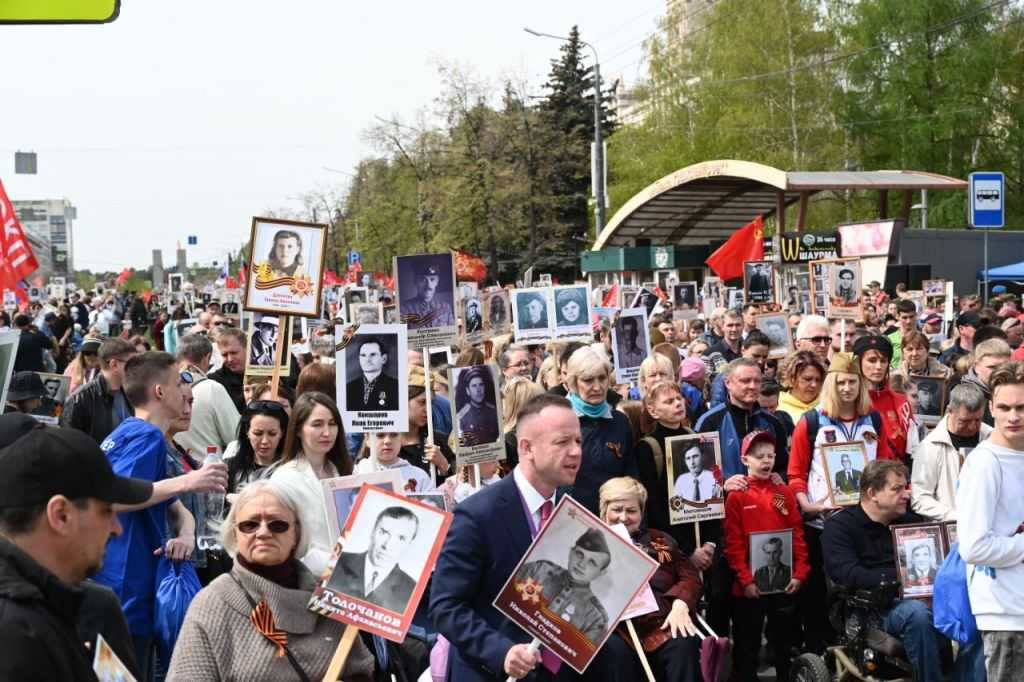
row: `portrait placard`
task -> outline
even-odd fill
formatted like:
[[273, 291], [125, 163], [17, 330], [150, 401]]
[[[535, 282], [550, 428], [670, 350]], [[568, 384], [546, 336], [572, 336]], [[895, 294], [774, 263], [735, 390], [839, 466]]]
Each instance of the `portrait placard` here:
[[179, 273], [170, 273], [168, 276], [168, 292], [174, 294], [183, 292], [184, 275]]
[[432, 506], [373, 486], [364, 485], [358, 495], [328, 565], [309, 602], [309, 610], [396, 642], [403, 641], [425, 590], [453, 516]]
[[673, 306], [675, 310], [696, 310], [698, 301], [698, 285], [696, 281], [679, 282], [673, 286], [671, 292]]
[[584, 342], [593, 342], [593, 332], [591, 324], [591, 301], [589, 285], [584, 284], [558, 286], [554, 287], [553, 297], [554, 305], [555, 339], [559, 341], [567, 341], [576, 340]]
[[455, 316], [456, 305], [455, 300], [456, 284], [453, 254], [449, 252], [444, 254], [425, 254], [394, 257], [394, 267], [398, 304], [402, 322], [407, 325], [409, 348], [414, 349], [451, 345], [457, 342], [458, 328]]
[[63, 404], [69, 395], [71, 378], [72, 377], [59, 374], [43, 373], [37, 372], [46, 393], [46, 398], [56, 404]]
[[922, 280], [922, 286], [923, 292], [926, 297], [941, 296], [945, 295], [946, 280], [942, 279], [930, 279], [928, 280]]
[[455, 450], [457, 467], [504, 459], [506, 454], [502, 416], [501, 400], [497, 366], [489, 363], [467, 367], [457, 367], [449, 369], [449, 389], [451, 393], [452, 416], [455, 433]]
[[6, 404], [8, 391], [12, 375], [18, 348], [21, 336], [21, 332], [16, 329], [12, 331], [0, 332], [0, 381], [2, 381], [3, 390], [0, 394], [0, 405]]
[[907, 383], [907, 396], [919, 424], [927, 426], [934, 426], [940, 421], [945, 412], [945, 408], [948, 397], [947, 380], [941, 376], [923, 376], [909, 375]]
[[769, 338], [769, 358], [783, 358], [793, 350], [792, 332], [789, 326], [787, 313], [780, 312], [757, 315], [755, 325]]
[[833, 319], [849, 319], [858, 321], [863, 319], [863, 312], [861, 303], [862, 285], [861, 263], [859, 258], [835, 259], [830, 264], [828, 272], [828, 318]]
[[652, 286], [645, 286], [639, 289], [634, 296], [628, 307], [631, 308], [643, 308], [646, 312], [648, 318], [655, 314], [659, 310], [660, 299], [654, 290], [653, 283], [648, 283]]
[[246, 284], [244, 306], [247, 310], [273, 314], [284, 314], [311, 317], [319, 316], [321, 308], [321, 286], [326, 250], [327, 226], [322, 224], [253, 217], [248, 261], [251, 265], [251, 273]]
[[325, 513], [331, 537], [339, 537], [363, 484], [372, 485], [393, 492], [402, 493], [403, 485], [401, 470], [396, 469], [324, 479], [320, 480], [325, 506]]
[[852, 506], [859, 502], [861, 476], [868, 462], [868, 454], [862, 441], [849, 442], [821, 445], [822, 460], [831, 503], [837, 506]]
[[938, 569], [945, 557], [943, 524], [938, 523], [895, 525], [891, 529], [898, 578], [902, 585], [901, 594], [902, 598], [927, 598], [933, 595], [935, 579]]
[[101, 634], [97, 634], [97, 638], [93, 663], [93, 670], [99, 682], [136, 682], [136, 678], [132, 674], [129, 669], [117, 655]]
[[513, 315], [513, 324], [516, 341], [522, 343], [541, 343], [553, 340], [554, 336], [554, 312], [553, 289], [549, 287], [535, 287], [511, 290], [511, 295]]
[[743, 265], [743, 272], [745, 301], [749, 303], [766, 304], [775, 302], [775, 277], [773, 263], [766, 261], [745, 261]]
[[958, 542], [957, 523], [956, 521], [951, 521], [943, 523], [944, 534], [946, 542], [946, 549], [947, 553], [951, 549], [952, 545]]
[[579, 673], [583, 672], [621, 619], [622, 615], [655, 572], [658, 564], [629, 541], [624, 539], [567, 494], [560, 501], [546, 525], [542, 528], [494, 601], [494, 607]]
[[724, 491], [719, 434], [714, 432], [669, 437], [665, 442], [665, 467], [667, 479], [670, 523], [674, 525], [725, 517]]
[[640, 365], [650, 353], [650, 341], [647, 324], [647, 313], [645, 308], [631, 308], [622, 310], [612, 325], [611, 337], [615, 375], [615, 383], [625, 384], [633, 382], [639, 377]]
[[482, 309], [484, 316], [484, 338], [491, 338], [495, 336], [508, 334], [511, 330], [510, 296], [508, 290], [501, 289], [482, 293], [481, 297]]
[[344, 300], [347, 320], [355, 320], [355, 306], [370, 303], [369, 296], [369, 291], [367, 287], [353, 286], [348, 286], [344, 292]]
[[339, 325], [335, 327], [336, 350], [335, 361], [337, 386], [336, 391], [345, 431], [356, 433], [403, 432], [408, 429], [408, 381], [406, 325]]
[[655, 271], [655, 275], [657, 286], [663, 292], [669, 296], [673, 288], [679, 280], [679, 272], [675, 269], [664, 269]]
[[812, 313], [820, 315], [827, 315], [829, 306], [829, 289], [831, 260], [809, 261], [808, 266], [811, 288]]
[[381, 303], [353, 303], [349, 308], [349, 321], [354, 324], [380, 324], [382, 319], [383, 312]]
[[461, 304], [460, 311], [464, 343], [472, 345], [480, 343], [483, 338], [483, 314], [481, 301], [479, 295], [475, 294], [470, 297], [461, 299]]
[[812, 314], [810, 273], [802, 267], [783, 267], [782, 272], [782, 307], [786, 313]]
[[441, 511], [452, 511], [448, 507], [444, 493], [435, 491], [431, 492], [424, 492], [406, 493], [406, 496], [412, 499], [432, 506]]
[[281, 375], [287, 376], [290, 371], [292, 353], [288, 352], [291, 345], [290, 328], [280, 329], [280, 318], [276, 315], [270, 315], [258, 312], [245, 312], [242, 316], [242, 330], [246, 335], [246, 355], [245, 374], [268, 376], [273, 374], [276, 345], [278, 335], [284, 332], [280, 370]]
[[749, 533], [749, 553], [750, 569], [754, 577], [754, 582], [761, 595], [783, 593], [792, 578], [793, 558], [793, 530], [789, 528], [777, 530]]
[[728, 302], [727, 306], [729, 309], [738, 310], [742, 308], [745, 304], [745, 293], [743, 289], [737, 288], [728, 288]]

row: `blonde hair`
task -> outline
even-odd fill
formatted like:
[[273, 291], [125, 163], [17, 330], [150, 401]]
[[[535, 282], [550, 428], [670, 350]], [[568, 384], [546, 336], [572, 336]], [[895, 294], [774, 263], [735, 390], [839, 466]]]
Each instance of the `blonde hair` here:
[[823, 413], [829, 416], [835, 416], [839, 413], [840, 403], [837, 386], [838, 376], [846, 374], [851, 374], [857, 377], [859, 382], [859, 392], [855, 404], [855, 412], [857, 417], [869, 414], [871, 410], [871, 400], [866, 379], [857, 372], [828, 372], [825, 376], [819, 396], [819, 405]]
[[[557, 365], [557, 355], [551, 354], [544, 359], [538, 371], [536, 383], [546, 390], [551, 388], [559, 383], [558, 376], [559, 369]], [[546, 380], [547, 374], [555, 371], [556, 375], [554, 383], [551, 383]]]
[[[647, 375], [655, 371], [670, 378], [674, 377], [675, 374], [671, 360], [658, 352], [649, 356], [642, 361], [639, 374], [639, 388], [641, 395], [645, 395], [647, 388]], [[655, 382], [663, 380], [659, 378]]]
[[987, 357], [1011, 358], [1011, 349], [1007, 342], [999, 338], [992, 338], [986, 340], [979, 344], [974, 348], [973, 357], [975, 364]]
[[506, 382], [502, 389], [502, 408], [506, 432], [513, 432], [516, 427], [520, 410], [525, 403], [532, 398], [545, 392], [543, 388], [538, 384], [525, 377], [517, 376]]
[[648, 494], [646, 488], [638, 481], [632, 477], [625, 476], [609, 479], [599, 488], [599, 506], [600, 516], [604, 521], [608, 505], [614, 501], [632, 498], [639, 502], [641, 513], [645, 510]]
[[566, 365], [568, 391], [578, 394], [577, 379], [581, 376], [587, 376], [596, 374], [603, 370], [610, 376], [613, 369], [602, 344], [590, 344], [575, 351], [569, 359]]

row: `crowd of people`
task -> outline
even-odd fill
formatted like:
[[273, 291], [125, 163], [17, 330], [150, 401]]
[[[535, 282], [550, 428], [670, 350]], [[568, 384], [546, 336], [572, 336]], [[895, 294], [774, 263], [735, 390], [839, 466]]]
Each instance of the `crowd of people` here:
[[[975, 570], [968, 590], [980, 636], [955, 648], [934, 628], [928, 600], [902, 597], [884, 605], [882, 628], [900, 641], [917, 680], [1013, 680], [1024, 650], [1024, 349], [1018, 298], [1002, 291], [987, 306], [975, 295], [960, 297], [945, 334], [941, 309], [919, 308], [900, 286], [889, 297], [875, 281], [862, 294], [864, 320], [840, 320], [788, 310], [794, 346], [775, 358], [773, 341], [757, 326], [758, 307], [716, 308], [704, 319], [665, 311], [649, 318], [650, 347], [635, 385], [616, 384], [609, 326], [597, 325], [592, 341], [529, 345], [505, 336], [451, 349], [452, 366], [496, 365], [499, 375], [506, 458], [476, 466], [457, 466], [446, 358], [424, 367], [424, 352], [408, 351], [408, 422], [402, 433], [345, 434], [333, 357], [334, 343], [306, 342], [279, 383], [245, 374], [246, 336], [215, 300], [189, 314], [138, 295], [70, 295], [0, 319], [21, 334], [0, 437], [0, 680], [93, 680], [90, 649], [99, 633], [138, 680], [322, 679], [345, 627], [306, 608], [336, 544], [325, 517], [321, 479], [396, 469], [407, 490], [441, 492], [455, 516], [410, 633], [401, 645], [364, 632], [354, 643], [339, 679], [366, 680], [641, 680], [643, 655], [658, 680], [701, 681], [699, 613], [716, 633], [732, 639], [732, 680], [751, 682], [769, 666], [784, 681], [798, 652], [822, 653], [841, 638], [828, 614], [836, 593], [900, 582], [891, 528], [924, 521], [957, 522], [960, 554]], [[633, 543], [659, 564], [650, 584], [658, 610], [634, 619], [640, 651], [620, 624], [582, 676], [530, 644], [530, 637], [492, 605], [558, 498], [566, 493], [609, 524], [623, 523]], [[165, 644], [157, 586], [166, 563], [192, 563], [200, 586], [171, 649]], [[684, 479], [670, 485], [666, 464], [673, 436], [715, 432], [722, 456], [712, 473], [695, 454]], [[39, 418], [42, 394], [29, 377], [58, 372], [71, 378], [71, 393], [56, 409], [58, 426]], [[673, 525], [669, 508], [675, 498], [724, 500], [725, 518]], [[837, 473], [825, 459], [830, 445], [860, 444], [863, 465], [844, 455]], [[770, 530], [792, 538], [784, 560], [782, 540], [751, 541]], [[918, 386], [921, 377], [942, 380], [940, 397]], [[220, 545], [199, 547], [196, 539], [214, 527]], [[223, 514], [209, 510], [210, 494], [227, 494]], [[190, 316], [196, 321], [184, 334], [177, 322]], [[224, 461], [203, 462], [212, 447]]]

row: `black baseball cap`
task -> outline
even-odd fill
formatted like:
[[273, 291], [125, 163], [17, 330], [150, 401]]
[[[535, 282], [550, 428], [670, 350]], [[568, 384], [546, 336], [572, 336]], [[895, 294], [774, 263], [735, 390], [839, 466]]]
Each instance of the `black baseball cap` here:
[[981, 318], [978, 313], [971, 311], [966, 311], [957, 316], [955, 323], [957, 327], [964, 326], [969, 326], [977, 328], [981, 325]]
[[[69, 498], [95, 498], [109, 503], [138, 504], [146, 501], [152, 496], [153, 484], [149, 481], [115, 475], [106, 456], [92, 438], [79, 430], [46, 426], [38, 423], [30, 426], [23, 418], [35, 421], [26, 415], [4, 415], [0, 420], [0, 437], [6, 441], [0, 453], [0, 507], [29, 506], [46, 502], [55, 495], [63, 495]], [[7, 420], [16, 416], [18, 420]]]

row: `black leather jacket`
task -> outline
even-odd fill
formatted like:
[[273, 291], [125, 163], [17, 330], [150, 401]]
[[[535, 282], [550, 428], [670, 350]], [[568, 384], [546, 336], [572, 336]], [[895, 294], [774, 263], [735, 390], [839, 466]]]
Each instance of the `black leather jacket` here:
[[[108, 383], [101, 373], [77, 390], [66, 402], [60, 420], [61, 426], [74, 428], [89, 434], [99, 445], [112, 432], [119, 422], [114, 412], [114, 396], [110, 393]], [[130, 413], [135, 414], [129, 402], [125, 399]]]

